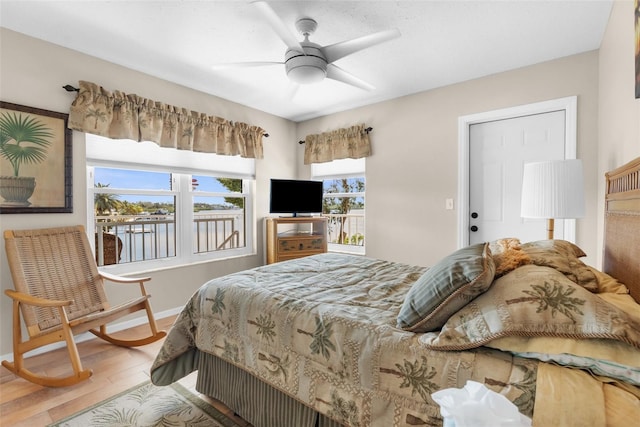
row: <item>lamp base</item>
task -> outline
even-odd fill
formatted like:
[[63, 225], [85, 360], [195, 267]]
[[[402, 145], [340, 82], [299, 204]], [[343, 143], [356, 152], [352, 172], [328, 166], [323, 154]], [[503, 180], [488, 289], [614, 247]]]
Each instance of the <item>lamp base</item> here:
[[551, 240], [554, 238], [554, 220], [555, 219], [551, 218], [547, 220], [547, 225], [548, 239]]

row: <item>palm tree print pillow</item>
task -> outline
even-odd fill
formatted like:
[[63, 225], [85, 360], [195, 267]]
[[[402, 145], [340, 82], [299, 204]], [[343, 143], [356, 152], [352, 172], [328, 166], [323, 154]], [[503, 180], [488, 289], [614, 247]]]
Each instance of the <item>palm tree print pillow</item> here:
[[550, 267], [531, 265], [525, 265], [514, 270], [495, 281], [489, 290], [468, 304], [449, 319], [439, 333], [427, 334], [422, 338], [430, 348], [441, 350], [462, 350], [478, 347], [494, 339], [509, 336], [532, 336], [564, 337], [577, 339], [590, 338], [600, 338], [618, 340], [640, 349], [640, 323], [633, 319], [618, 308], [573, 282], [560, 272]]
[[521, 249], [530, 259], [532, 264], [554, 268], [562, 273], [568, 278], [577, 284], [592, 292], [598, 292], [598, 285], [596, 277], [592, 270], [578, 258], [586, 256], [583, 250], [576, 245], [568, 241], [562, 240], [540, 240], [542, 241], [528, 242], [521, 245]]

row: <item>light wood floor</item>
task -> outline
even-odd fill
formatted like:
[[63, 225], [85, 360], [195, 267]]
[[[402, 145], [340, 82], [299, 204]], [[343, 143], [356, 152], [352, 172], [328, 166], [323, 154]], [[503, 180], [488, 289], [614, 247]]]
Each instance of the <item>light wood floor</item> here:
[[[137, 385], [149, 379], [149, 370], [162, 344], [163, 340], [139, 348], [122, 348], [96, 339], [77, 344], [84, 368], [93, 369], [93, 375], [88, 380], [70, 387], [58, 388], [48, 388], [33, 384], [14, 375], [3, 367], [0, 367], [0, 426], [17, 426], [40, 427], [52, 423]], [[66, 349], [60, 349], [26, 359], [26, 367], [38, 373], [45, 372], [50, 375], [67, 375], [71, 370]], [[226, 406], [195, 391], [195, 373], [179, 381], [182, 385], [209, 402], [222, 412], [233, 418], [242, 426], [251, 426], [234, 415]], [[149, 326], [143, 326], [117, 333], [121, 337], [145, 335]], [[157, 320], [159, 328], [168, 330], [174, 321], [174, 316]]]

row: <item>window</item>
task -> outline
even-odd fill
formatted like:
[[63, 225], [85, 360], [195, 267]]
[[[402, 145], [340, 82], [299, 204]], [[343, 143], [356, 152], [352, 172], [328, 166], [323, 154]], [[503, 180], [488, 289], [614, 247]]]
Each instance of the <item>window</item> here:
[[321, 179], [323, 183], [323, 216], [328, 217], [328, 250], [361, 254], [365, 254], [365, 158], [360, 159], [349, 159], [335, 160], [331, 162], [316, 164], [312, 164], [312, 179]]
[[[112, 141], [87, 134], [88, 194], [88, 230], [95, 233], [95, 248], [98, 265], [116, 268], [119, 272], [137, 271], [250, 254], [254, 253], [253, 236], [252, 194], [253, 181], [235, 171], [224, 170], [224, 157], [206, 153], [178, 152], [174, 151], [166, 165], [161, 165], [157, 153], [150, 153], [162, 149], [153, 144], [146, 147], [148, 153], [129, 156], [137, 162], [127, 162], [98, 155], [106, 142], [110, 150], [119, 150], [121, 141]], [[197, 162], [192, 158], [187, 167], [175, 159], [176, 155], [197, 156]], [[209, 159], [205, 162], [209, 168], [218, 165], [217, 170], [195, 168], [204, 157]], [[148, 164], [139, 163], [141, 159], [154, 159]], [[230, 157], [232, 164], [239, 159]], [[141, 144], [130, 141], [125, 143]]]
[[246, 196], [243, 190], [244, 185], [243, 180], [232, 178], [220, 178], [202, 175], [192, 176], [192, 208], [194, 217], [193, 244], [193, 253], [202, 253], [246, 247], [246, 234], [244, 230], [245, 218]]

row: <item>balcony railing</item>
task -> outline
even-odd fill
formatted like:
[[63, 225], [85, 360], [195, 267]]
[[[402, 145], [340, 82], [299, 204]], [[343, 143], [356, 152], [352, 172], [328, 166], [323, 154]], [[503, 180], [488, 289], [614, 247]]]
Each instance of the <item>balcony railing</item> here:
[[[172, 257], [176, 255], [176, 245], [177, 239], [175, 219], [173, 215], [120, 215], [116, 216], [96, 216], [95, 228], [96, 232], [95, 246], [96, 250], [96, 260], [99, 266], [106, 265], [127, 263]], [[219, 213], [195, 214], [193, 225], [193, 253], [203, 253], [240, 247], [244, 245], [243, 230], [243, 214]]]
[[[96, 260], [99, 266], [134, 262], [171, 257], [175, 256], [177, 239], [174, 215], [119, 215], [117, 216], [96, 216], [95, 228], [96, 232], [95, 244], [96, 252]], [[216, 214], [196, 214], [193, 222], [194, 240], [193, 253], [201, 253], [238, 248], [244, 245], [244, 232], [243, 215], [227, 213]], [[344, 248], [364, 246], [365, 219], [364, 214], [351, 213], [347, 214], [325, 214], [328, 220], [328, 243]]]
[[195, 244], [194, 253], [209, 252], [215, 250], [230, 249], [240, 247], [240, 231], [236, 229], [236, 218], [232, 217], [220, 217], [215, 214], [207, 214], [194, 218], [195, 230]]
[[365, 220], [364, 214], [354, 213], [349, 213], [347, 214], [323, 214], [328, 220], [328, 239], [329, 243], [344, 245], [359, 246], [364, 246]]

